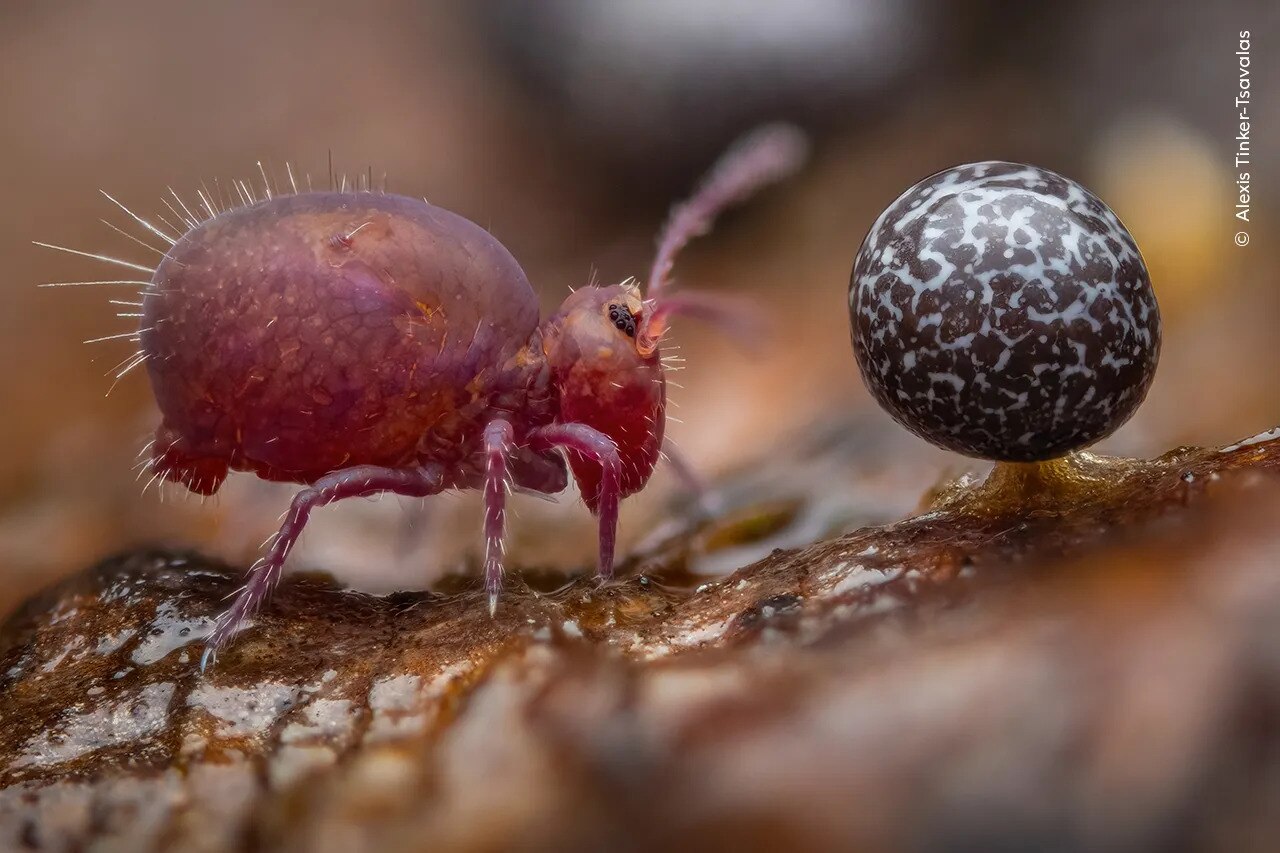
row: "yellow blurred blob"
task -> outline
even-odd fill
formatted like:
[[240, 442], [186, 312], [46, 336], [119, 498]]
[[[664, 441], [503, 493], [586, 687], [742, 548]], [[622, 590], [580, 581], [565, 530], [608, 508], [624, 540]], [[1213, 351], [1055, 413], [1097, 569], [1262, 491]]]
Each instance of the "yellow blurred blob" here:
[[1095, 192], [1113, 208], [1133, 234], [1147, 263], [1165, 322], [1174, 324], [1211, 298], [1221, 298], [1238, 283], [1233, 243], [1234, 178], [1227, 156], [1215, 150], [1199, 132], [1169, 116], [1149, 115], [1116, 123], [1101, 134], [1094, 155]]

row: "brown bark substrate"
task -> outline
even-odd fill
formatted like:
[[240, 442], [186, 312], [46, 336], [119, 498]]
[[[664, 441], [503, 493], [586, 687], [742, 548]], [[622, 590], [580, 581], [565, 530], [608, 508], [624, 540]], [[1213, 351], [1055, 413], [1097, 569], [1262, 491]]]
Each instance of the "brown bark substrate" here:
[[761, 493], [760, 504], [648, 548], [611, 584], [542, 573], [514, 581], [494, 620], [470, 580], [452, 590], [377, 598], [343, 591], [315, 578], [288, 578], [270, 606], [206, 675], [198, 672], [201, 641], [240, 573], [192, 554], [147, 551], [111, 559], [29, 602], [0, 633], [0, 848], [78, 849], [95, 840], [117, 849], [230, 850], [664, 849], [673, 846], [745, 849], [1273, 849], [1280, 779], [1280, 438], [1263, 436], [1224, 450], [1184, 450], [1116, 473], [1112, 485], [1054, 509], [968, 512], [963, 503], [895, 524], [863, 528], [798, 549], [781, 551], [703, 585], [687, 571], [694, 553], [732, 547], [801, 522], [796, 507]]

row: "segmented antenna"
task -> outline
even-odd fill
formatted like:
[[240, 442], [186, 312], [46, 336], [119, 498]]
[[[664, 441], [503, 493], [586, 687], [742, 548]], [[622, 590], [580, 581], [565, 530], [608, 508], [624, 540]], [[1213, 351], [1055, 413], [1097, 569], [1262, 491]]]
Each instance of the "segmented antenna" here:
[[694, 238], [709, 232], [716, 218], [723, 210], [748, 198], [760, 189], [795, 172], [805, 160], [808, 149], [807, 139], [797, 127], [785, 124], [771, 124], [753, 130], [733, 144], [711, 169], [691, 198], [674, 208], [661, 234], [646, 291], [647, 308], [638, 340], [642, 351], [655, 347], [665, 328], [665, 319], [671, 312], [662, 306], [663, 289], [668, 285], [676, 256]]

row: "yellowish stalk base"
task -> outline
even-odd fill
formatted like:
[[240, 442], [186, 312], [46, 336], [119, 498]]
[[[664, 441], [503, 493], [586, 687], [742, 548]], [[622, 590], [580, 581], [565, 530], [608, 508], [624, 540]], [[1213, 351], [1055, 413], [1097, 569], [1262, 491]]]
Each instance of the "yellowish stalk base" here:
[[1031, 463], [999, 462], [984, 478], [971, 474], [939, 487], [926, 497], [926, 508], [931, 511], [942, 511], [985, 516], [1018, 513], [1066, 513], [1083, 506], [1106, 502], [1118, 486], [1131, 478], [1148, 472], [1153, 463], [1146, 460], [1104, 456], [1086, 452], [1077, 452], [1053, 460]]

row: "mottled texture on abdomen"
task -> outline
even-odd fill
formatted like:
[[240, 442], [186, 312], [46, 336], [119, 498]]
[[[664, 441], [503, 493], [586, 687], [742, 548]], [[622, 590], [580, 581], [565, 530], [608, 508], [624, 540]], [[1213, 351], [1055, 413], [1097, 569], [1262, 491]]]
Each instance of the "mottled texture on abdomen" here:
[[403, 465], [421, 456], [420, 441], [430, 432], [442, 433], [425, 446], [460, 448], [486, 404], [476, 397], [484, 376], [527, 341], [537, 324], [537, 301], [516, 261], [492, 236], [464, 218], [414, 199], [378, 194], [315, 193], [277, 198], [221, 215], [185, 234], [160, 265], [154, 278], [158, 295], [147, 297], [142, 338], [155, 395], [163, 415], [161, 442], [176, 441], [176, 456], [219, 459], [275, 479], [308, 481], [328, 471], [356, 464]]

